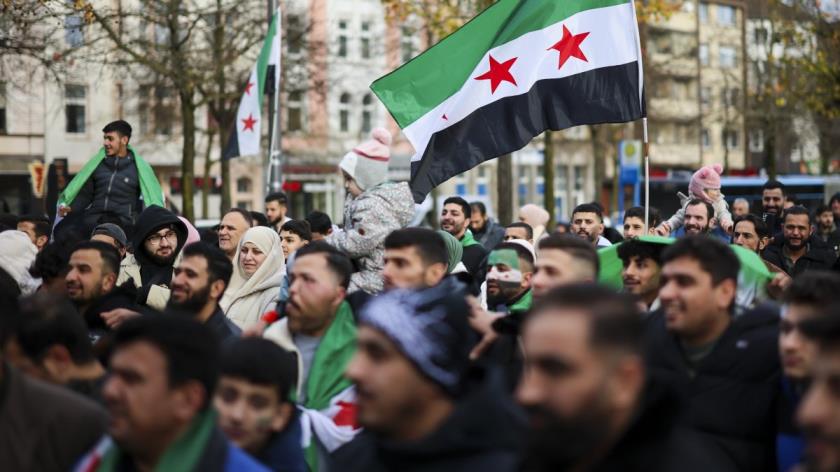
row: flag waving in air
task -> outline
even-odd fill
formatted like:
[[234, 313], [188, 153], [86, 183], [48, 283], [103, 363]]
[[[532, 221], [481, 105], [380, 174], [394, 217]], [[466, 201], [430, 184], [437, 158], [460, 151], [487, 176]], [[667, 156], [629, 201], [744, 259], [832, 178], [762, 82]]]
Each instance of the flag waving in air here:
[[281, 15], [279, 8], [271, 21], [267, 36], [260, 51], [257, 62], [252, 70], [247, 83], [244, 87], [243, 95], [238, 108], [235, 128], [231, 133], [224, 154], [225, 159], [241, 156], [255, 155], [260, 153], [260, 142], [263, 117], [262, 112], [263, 98], [266, 91], [266, 83], [270, 81], [269, 85], [276, 94], [279, 90], [280, 63]]
[[631, 121], [644, 117], [642, 68], [637, 23], [632, 0], [500, 0], [457, 31], [398, 69], [374, 82], [371, 87], [395, 119], [415, 149], [411, 164], [411, 185], [415, 200], [419, 202], [437, 185], [485, 161], [519, 149], [546, 129], [559, 130], [579, 125]]

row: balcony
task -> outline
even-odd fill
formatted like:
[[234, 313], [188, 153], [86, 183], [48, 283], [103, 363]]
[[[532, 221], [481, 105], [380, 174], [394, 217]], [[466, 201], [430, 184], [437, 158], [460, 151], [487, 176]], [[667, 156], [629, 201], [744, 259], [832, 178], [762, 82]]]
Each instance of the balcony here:
[[695, 99], [652, 98], [651, 98], [648, 103], [648, 112], [652, 119], [658, 120], [677, 121], [681, 122], [694, 120], [698, 118], [700, 114], [699, 105]]
[[650, 155], [651, 165], [658, 166], [676, 166], [693, 168], [696, 167], [700, 160], [700, 151], [699, 144], [656, 144], [650, 143]]

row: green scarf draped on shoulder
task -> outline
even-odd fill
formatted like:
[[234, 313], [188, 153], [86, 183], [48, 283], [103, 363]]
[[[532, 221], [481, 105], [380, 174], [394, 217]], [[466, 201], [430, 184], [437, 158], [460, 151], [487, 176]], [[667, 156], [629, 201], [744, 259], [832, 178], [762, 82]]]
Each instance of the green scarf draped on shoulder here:
[[462, 246], [462, 247], [466, 248], [475, 245], [480, 244], [474, 237], [470, 229], [467, 229], [464, 234], [460, 241]]
[[[195, 469], [202, 458], [216, 423], [216, 413], [209, 407], [205, 412], [199, 414], [185, 432], [164, 452], [155, 468], [156, 471], [190, 471]], [[99, 465], [95, 470], [99, 472], [113, 472], [117, 470], [122, 454], [121, 449], [114, 443], [103, 456]]]
[[[137, 168], [141, 193], [144, 207], [148, 207], [152, 205], [156, 205], [164, 207], [163, 193], [158, 180], [151, 166], [138, 154], [134, 150], [130, 145], [128, 149], [132, 152]], [[95, 170], [105, 157], [105, 150], [103, 146], [95, 156], [93, 156], [68, 184], [59, 197], [58, 202], [58, 207], [71, 205], [81, 190], [84, 185], [92, 175]]]
[[331, 399], [353, 384], [344, 375], [344, 371], [355, 351], [357, 330], [349, 302], [343, 301], [339, 307], [334, 319], [320, 343], [315, 353], [306, 384], [306, 402], [304, 406], [309, 409], [322, 410], [330, 406]]

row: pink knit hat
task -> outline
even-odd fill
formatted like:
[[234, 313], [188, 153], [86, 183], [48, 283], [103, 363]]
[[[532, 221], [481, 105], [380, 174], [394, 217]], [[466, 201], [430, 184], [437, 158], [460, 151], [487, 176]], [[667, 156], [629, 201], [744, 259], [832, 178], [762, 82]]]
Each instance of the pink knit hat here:
[[384, 128], [374, 128], [371, 134], [371, 139], [360, 144], [344, 156], [339, 164], [340, 168], [353, 178], [363, 191], [387, 180], [388, 167], [390, 158], [390, 146], [392, 139], [390, 132]]
[[720, 175], [721, 176], [724, 168], [719, 164], [714, 164], [710, 166], [705, 166], [701, 168], [692, 175], [689, 186], [689, 194], [693, 197], [700, 198], [704, 200], [709, 200], [704, 191], [706, 189], [720, 189], [721, 185]]

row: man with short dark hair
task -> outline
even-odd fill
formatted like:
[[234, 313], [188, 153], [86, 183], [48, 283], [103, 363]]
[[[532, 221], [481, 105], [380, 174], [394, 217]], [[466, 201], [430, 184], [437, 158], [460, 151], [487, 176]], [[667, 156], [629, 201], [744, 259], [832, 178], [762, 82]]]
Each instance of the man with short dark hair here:
[[572, 212], [571, 227], [571, 233], [588, 241], [595, 247], [606, 247], [612, 244], [603, 236], [604, 228], [602, 212], [599, 206], [589, 203], [584, 203], [576, 207]]
[[268, 340], [250, 337], [236, 340], [225, 348], [222, 353], [219, 384], [214, 398], [214, 404], [218, 414], [219, 426], [232, 442], [274, 471], [295, 472], [307, 472], [302, 446], [302, 430], [298, 412], [290, 395], [295, 385], [297, 365], [294, 355]]
[[533, 246], [534, 243], [533, 238], [533, 230], [530, 225], [524, 222], [515, 222], [505, 226], [504, 241], [506, 242], [517, 239], [526, 241]]
[[21, 312], [15, 323], [10, 337], [4, 348], [6, 359], [22, 372], [45, 381], [67, 387], [94, 400], [100, 400], [99, 391], [105, 375], [105, 370], [95, 357], [85, 323], [68, 299], [50, 293], [38, 292], [36, 294], [21, 300]]
[[4, 294], [0, 294], [0, 304], [3, 308], [0, 320], [0, 389], [3, 393], [0, 397], [0, 460], [3, 470], [16, 471], [60, 471], [73, 470], [81, 455], [94, 446], [105, 430], [107, 419], [105, 412], [92, 401], [59, 386], [50, 384], [24, 374], [8, 362], [5, 350], [7, 337], [12, 333], [11, 321], [19, 317], [16, 298], [5, 298]]
[[593, 284], [573, 284], [552, 290], [537, 301], [523, 326], [524, 369], [516, 394], [518, 400], [527, 410], [531, 419], [527, 448], [523, 452], [524, 470], [545, 471], [578, 470], [605, 471], [631, 470], [646, 471], [699, 471], [724, 470], [707, 457], [698, 440], [677, 426], [680, 406], [670, 385], [648, 375], [644, 364], [642, 316], [632, 298]]
[[828, 204], [834, 216], [834, 222], [840, 222], [840, 192], [835, 192], [837, 193], [833, 194], [829, 200]]
[[233, 208], [224, 214], [219, 225], [218, 236], [218, 245], [231, 261], [233, 261], [241, 238], [248, 229], [252, 227], [253, 219], [248, 211], [238, 208]]
[[470, 203], [471, 208], [470, 227], [474, 237], [487, 249], [491, 250], [497, 246], [503, 240], [505, 232], [503, 227], [496, 222], [487, 213], [486, 205], [480, 201], [475, 201]]
[[58, 199], [58, 214], [63, 217], [70, 212], [80, 213], [84, 212], [84, 221], [88, 228], [93, 227], [103, 215], [111, 215], [119, 218], [124, 227], [133, 225], [143, 209], [153, 205], [164, 206], [163, 194], [153, 168], [136, 153], [129, 143], [132, 132], [131, 126], [122, 119], [110, 123], [103, 128], [103, 145], [98, 154], [88, 161], [64, 189]]
[[[637, 206], [632, 207], [625, 211], [623, 222], [623, 234], [624, 239], [636, 238], [645, 234], [645, 211], [644, 207]], [[661, 217], [657, 208], [650, 207], [648, 212], [649, 224], [648, 234], [654, 234], [654, 230], [661, 222]]]
[[352, 264], [347, 256], [326, 242], [320, 241], [306, 245], [297, 252], [290, 274], [289, 296], [285, 309], [286, 316], [265, 329], [264, 337], [295, 353], [298, 360], [297, 402], [305, 408], [307, 415], [313, 415], [314, 421], [329, 421], [334, 423], [328, 433], [323, 429], [312, 430], [317, 440], [309, 450], [306, 462], [316, 470], [321, 460], [316, 452], [319, 448], [338, 445], [350, 439], [354, 424], [352, 409], [355, 395], [350, 381], [342, 377], [342, 373], [355, 348], [356, 325], [351, 305], [345, 300], [352, 272]]
[[49, 241], [51, 229], [48, 217], [41, 215], [25, 215], [18, 218], [17, 230], [26, 233], [39, 252], [43, 249]]
[[488, 258], [487, 291], [487, 305], [489, 310], [502, 313], [513, 312], [525, 312], [530, 309], [532, 301], [531, 282], [534, 270], [534, 256], [529, 248], [516, 242], [506, 242], [497, 246], [490, 254]]
[[634, 238], [623, 242], [617, 247], [617, 253], [622, 262], [622, 269], [621, 273], [624, 291], [639, 297], [646, 307], [648, 312], [656, 310], [660, 304], [658, 298], [661, 267], [661, 254], [665, 247], [664, 245], [655, 243], [640, 241]]
[[227, 318], [218, 303], [225, 292], [233, 271], [233, 266], [221, 250], [204, 242], [196, 242], [184, 247], [181, 260], [174, 270], [171, 286], [171, 294], [166, 307], [168, 312], [178, 312], [210, 327], [219, 340], [227, 342], [238, 337], [242, 332], [234, 323]]
[[282, 225], [279, 231], [281, 242], [281, 248], [286, 261], [289, 262], [289, 257], [299, 249], [312, 241], [312, 234], [306, 220], [289, 220]]
[[680, 236], [705, 235], [710, 233], [712, 229], [712, 224], [714, 216], [714, 207], [709, 203], [700, 199], [692, 199], [687, 204], [685, 208], [685, 216], [682, 235], [679, 231], [675, 232]]
[[288, 200], [286, 194], [281, 191], [276, 192], [272, 192], [265, 197], [265, 214], [268, 220], [269, 225], [275, 228], [278, 233], [282, 225], [289, 221], [291, 218], [287, 217], [288, 206], [287, 205]]
[[820, 205], [815, 212], [816, 227], [815, 236], [819, 239], [834, 251], [835, 255], [840, 255], [840, 231], [837, 227], [832, 209], [827, 205]]
[[780, 326], [779, 345], [783, 374], [779, 407], [777, 445], [777, 459], [780, 470], [791, 470], [804, 461], [805, 446], [802, 431], [796, 424], [795, 415], [810, 382], [810, 372], [817, 355], [817, 344], [802, 333], [802, 327], [833, 303], [840, 290], [840, 275], [831, 272], [811, 271], [798, 276], [784, 293]]
[[346, 369], [346, 376], [355, 383], [357, 391], [357, 419], [364, 430], [351, 441], [333, 453], [331, 461], [334, 470], [351, 471], [413, 471], [504, 472], [518, 470], [518, 456], [522, 425], [495, 371], [470, 366], [469, 357], [472, 336], [464, 314], [468, 310], [464, 292], [439, 285], [422, 291], [393, 290], [376, 297], [363, 308], [360, 314], [357, 348]]
[[435, 286], [447, 275], [449, 262], [446, 245], [442, 237], [432, 230], [418, 227], [410, 227], [395, 231], [386, 237], [384, 244], [385, 248], [383, 277], [385, 289], [404, 288], [418, 289]]
[[475, 239], [469, 228], [471, 217], [471, 207], [463, 198], [456, 196], [451, 196], [444, 201], [440, 222], [441, 229], [448, 232], [461, 242], [463, 249], [462, 261], [469, 272], [474, 275], [474, 279], [479, 283], [484, 280], [486, 269], [486, 258], [489, 252], [482, 244]]
[[770, 179], [762, 186], [762, 218], [767, 225], [772, 236], [778, 233], [782, 230], [782, 218], [786, 196], [786, 190], [784, 184], [776, 180]]
[[312, 240], [315, 241], [322, 240], [333, 232], [333, 224], [328, 214], [316, 210], [307, 215], [306, 220], [309, 223], [312, 234]]
[[760, 255], [766, 246], [770, 237], [765, 222], [755, 215], [749, 213], [735, 218], [731, 243], [748, 249]]
[[176, 316], [154, 315], [128, 321], [116, 331], [109, 363], [110, 373], [103, 387], [103, 396], [110, 415], [108, 434], [78, 465], [78, 470], [177, 470], [264, 471], [268, 470], [228, 441], [215, 424], [216, 417], [212, 410], [212, 397], [218, 381], [219, 357], [219, 343], [209, 328], [192, 320]]
[[594, 247], [589, 242], [571, 234], [552, 234], [539, 241], [538, 256], [535, 263], [535, 272], [531, 280], [534, 296], [538, 297], [552, 289], [558, 286], [578, 282], [595, 282], [598, 276], [599, 266], [598, 255]]
[[731, 468], [738, 470], [771, 470], [776, 465], [773, 457], [775, 434], [774, 410], [778, 396], [779, 368], [778, 357], [778, 314], [770, 311], [751, 311], [733, 318], [740, 263], [731, 247], [716, 239], [703, 236], [691, 236], [677, 240], [662, 253], [661, 288], [659, 294], [662, 310], [653, 314], [647, 324], [647, 363], [652, 373], [691, 399], [689, 408], [680, 419], [681, 424], [705, 439], [715, 456], [728, 459]]
[[763, 253], [764, 259], [785, 271], [792, 278], [809, 270], [830, 270], [836, 259], [835, 253], [818, 238], [812, 236], [813, 228], [810, 213], [803, 206], [795, 206], [785, 211], [782, 217], [782, 236], [766, 247]]

